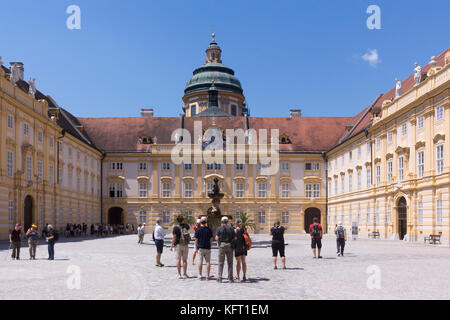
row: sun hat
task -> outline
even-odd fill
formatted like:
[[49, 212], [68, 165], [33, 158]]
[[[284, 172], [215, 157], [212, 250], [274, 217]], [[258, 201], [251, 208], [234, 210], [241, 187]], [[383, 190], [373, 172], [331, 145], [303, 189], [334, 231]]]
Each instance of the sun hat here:
[[201, 217], [200, 222], [206, 222], [207, 221], [207, 217], [206, 216], [202, 216], [204, 217]]
[[338, 224], [340, 227], [342, 225], [342, 221], [339, 221]]
[[34, 224], [30, 227], [37, 228], [37, 225]]
[[197, 219], [196, 223], [198, 224], [201, 223], [201, 219]]
[[224, 216], [225, 217], [222, 217], [221, 221], [223, 222], [227, 222], [228, 221], [228, 217]]

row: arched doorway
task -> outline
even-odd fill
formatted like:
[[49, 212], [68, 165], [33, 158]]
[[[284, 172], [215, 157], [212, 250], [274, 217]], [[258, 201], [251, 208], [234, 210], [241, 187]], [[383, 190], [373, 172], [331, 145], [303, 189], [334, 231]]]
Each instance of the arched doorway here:
[[113, 207], [108, 210], [108, 224], [113, 225], [118, 225], [123, 224], [123, 209], [119, 207]]
[[30, 228], [33, 223], [33, 198], [29, 195], [25, 198], [24, 203], [24, 222], [23, 229], [25, 232]]
[[398, 229], [399, 239], [402, 240], [407, 233], [407, 205], [406, 200], [403, 196], [398, 200], [397, 205], [397, 211], [398, 225]]
[[308, 208], [305, 210], [304, 219], [304, 228], [306, 233], [309, 233], [309, 228], [312, 223], [313, 223], [313, 219], [316, 217], [317, 217], [320, 224], [321, 220], [321, 213], [319, 209], [317, 208]]

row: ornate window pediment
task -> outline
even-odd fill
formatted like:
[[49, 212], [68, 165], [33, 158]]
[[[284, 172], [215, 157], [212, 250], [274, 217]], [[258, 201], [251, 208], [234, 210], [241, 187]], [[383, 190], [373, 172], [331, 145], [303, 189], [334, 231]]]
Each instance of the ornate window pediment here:
[[415, 145], [415, 149], [417, 149], [421, 148], [425, 146], [425, 142], [423, 141], [418, 141]]
[[386, 156], [386, 160], [392, 159], [393, 158], [393, 154], [391, 153], [387, 153]]
[[142, 136], [138, 137], [138, 143], [141, 144], [153, 144], [153, 139], [151, 137], [145, 136]]
[[291, 144], [291, 142], [289, 138], [286, 134], [281, 134], [283, 135], [280, 135], [279, 139], [279, 143], [282, 144]]
[[381, 158], [379, 157], [378, 157], [374, 159], [374, 162], [375, 164], [381, 162]]
[[434, 136], [433, 141], [435, 143], [436, 143], [440, 141], [441, 140], [445, 140], [445, 134], [438, 133]]

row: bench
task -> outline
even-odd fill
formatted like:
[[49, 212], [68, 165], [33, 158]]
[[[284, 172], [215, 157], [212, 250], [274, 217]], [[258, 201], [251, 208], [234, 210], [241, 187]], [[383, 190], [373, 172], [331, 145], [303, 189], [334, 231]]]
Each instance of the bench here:
[[370, 232], [369, 235], [369, 240], [372, 236], [373, 239], [379, 238], [377, 239], [380, 239], [380, 233], [377, 231], [372, 231], [374, 232]]
[[424, 238], [424, 242], [427, 242], [427, 240], [429, 244], [434, 244], [438, 243], [441, 244], [440, 237], [441, 239], [442, 232], [438, 232], [440, 233], [436, 235], [431, 234], [427, 237]]

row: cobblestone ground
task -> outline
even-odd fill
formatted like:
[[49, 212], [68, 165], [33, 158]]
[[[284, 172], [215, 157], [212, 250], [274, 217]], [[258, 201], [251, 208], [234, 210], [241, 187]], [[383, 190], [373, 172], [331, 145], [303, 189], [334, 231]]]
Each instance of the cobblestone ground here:
[[[312, 259], [308, 235], [286, 235], [287, 270], [272, 270], [270, 247], [251, 249], [247, 258], [249, 283], [218, 283], [214, 281], [201, 281], [197, 279], [197, 267], [190, 264], [188, 268], [189, 279], [177, 280], [174, 254], [164, 247], [163, 261], [165, 268], [155, 268], [155, 247], [151, 241], [151, 235], [147, 235], [143, 245], [138, 245], [136, 234], [100, 239], [78, 239], [74, 241], [61, 241], [56, 244], [54, 261], [47, 261], [47, 246], [39, 245], [36, 260], [30, 262], [27, 247], [22, 247], [20, 262], [11, 260], [6, 243], [0, 244], [0, 299], [197, 299], [406, 299], [450, 299], [450, 247], [381, 240], [347, 241], [345, 257], [336, 257], [335, 238], [327, 235], [323, 241], [323, 259]], [[74, 284], [71, 271], [79, 267], [81, 272], [80, 289], [69, 289], [67, 282]], [[212, 251], [212, 275], [217, 275], [217, 250]], [[269, 240], [269, 236], [255, 235], [253, 240]], [[375, 270], [379, 270], [380, 288], [376, 288], [376, 274]]]

